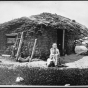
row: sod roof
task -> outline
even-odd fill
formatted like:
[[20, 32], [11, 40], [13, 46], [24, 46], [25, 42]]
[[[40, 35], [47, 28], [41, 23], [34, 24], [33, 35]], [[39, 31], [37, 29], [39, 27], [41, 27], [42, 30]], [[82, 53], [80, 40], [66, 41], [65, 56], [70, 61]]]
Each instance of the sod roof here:
[[2, 31], [7, 33], [14, 32], [19, 32], [23, 31], [37, 29], [35, 28], [39, 25], [45, 25], [46, 27], [49, 26], [55, 29], [64, 29], [68, 31], [71, 31], [76, 33], [76, 31], [79, 35], [80, 33], [86, 35], [88, 34], [88, 28], [85, 26], [79, 23], [74, 20], [72, 20], [68, 18], [55, 14], [47, 13], [40, 13], [42, 14], [34, 15], [33, 15], [29, 17], [23, 17], [9, 21], [2, 24], [0, 24], [0, 30], [2, 30]]

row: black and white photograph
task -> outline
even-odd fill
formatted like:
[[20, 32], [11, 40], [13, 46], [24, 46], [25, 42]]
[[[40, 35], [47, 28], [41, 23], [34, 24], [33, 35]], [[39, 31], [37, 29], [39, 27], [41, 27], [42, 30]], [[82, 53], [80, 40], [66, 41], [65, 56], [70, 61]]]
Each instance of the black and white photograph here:
[[26, 87], [24, 86], [31, 87], [35, 87], [40, 86], [47, 87], [73, 87], [88, 86], [88, 1], [0, 1], [0, 86], [5, 86]]

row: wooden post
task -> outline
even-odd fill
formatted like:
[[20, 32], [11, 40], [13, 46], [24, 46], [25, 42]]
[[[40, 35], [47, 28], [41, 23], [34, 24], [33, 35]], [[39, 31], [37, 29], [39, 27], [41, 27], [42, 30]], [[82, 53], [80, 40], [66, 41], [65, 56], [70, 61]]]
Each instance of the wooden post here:
[[18, 60], [21, 49], [22, 44], [23, 40], [23, 33], [22, 31], [20, 40], [19, 44], [16, 56], [16, 60]]
[[37, 41], [37, 39], [35, 39], [35, 40], [32, 52], [30, 60], [32, 60], [34, 54]]
[[63, 30], [63, 43], [62, 41], [63, 46], [62, 44], [63, 56], [65, 54], [64, 49], [65, 37], [65, 30]]
[[14, 46], [16, 47], [17, 42], [18, 38], [18, 34], [16, 38], [16, 40]]

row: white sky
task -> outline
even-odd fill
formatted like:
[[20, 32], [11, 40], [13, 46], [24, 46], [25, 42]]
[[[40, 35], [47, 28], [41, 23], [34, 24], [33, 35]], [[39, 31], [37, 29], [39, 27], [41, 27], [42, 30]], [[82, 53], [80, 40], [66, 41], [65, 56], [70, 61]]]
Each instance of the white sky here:
[[30, 17], [28, 16], [34, 15], [41, 14], [39, 13], [45, 12], [56, 13], [56, 14], [64, 16], [68, 18], [73, 19], [82, 24], [86, 26], [87, 28], [88, 26], [88, 1], [0, 1], [0, 23], [6, 22], [13, 19], [18, 18], [25, 16]]

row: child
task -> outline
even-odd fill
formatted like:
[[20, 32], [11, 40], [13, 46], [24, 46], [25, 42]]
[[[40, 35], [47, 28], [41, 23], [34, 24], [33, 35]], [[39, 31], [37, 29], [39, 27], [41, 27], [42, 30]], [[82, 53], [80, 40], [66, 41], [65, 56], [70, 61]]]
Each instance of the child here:
[[51, 58], [47, 59], [47, 65], [49, 65], [51, 61], [53, 61], [56, 67], [58, 65], [58, 61], [60, 54], [58, 47], [57, 49], [57, 44], [55, 43], [53, 43], [52, 48], [50, 50], [50, 57]]

